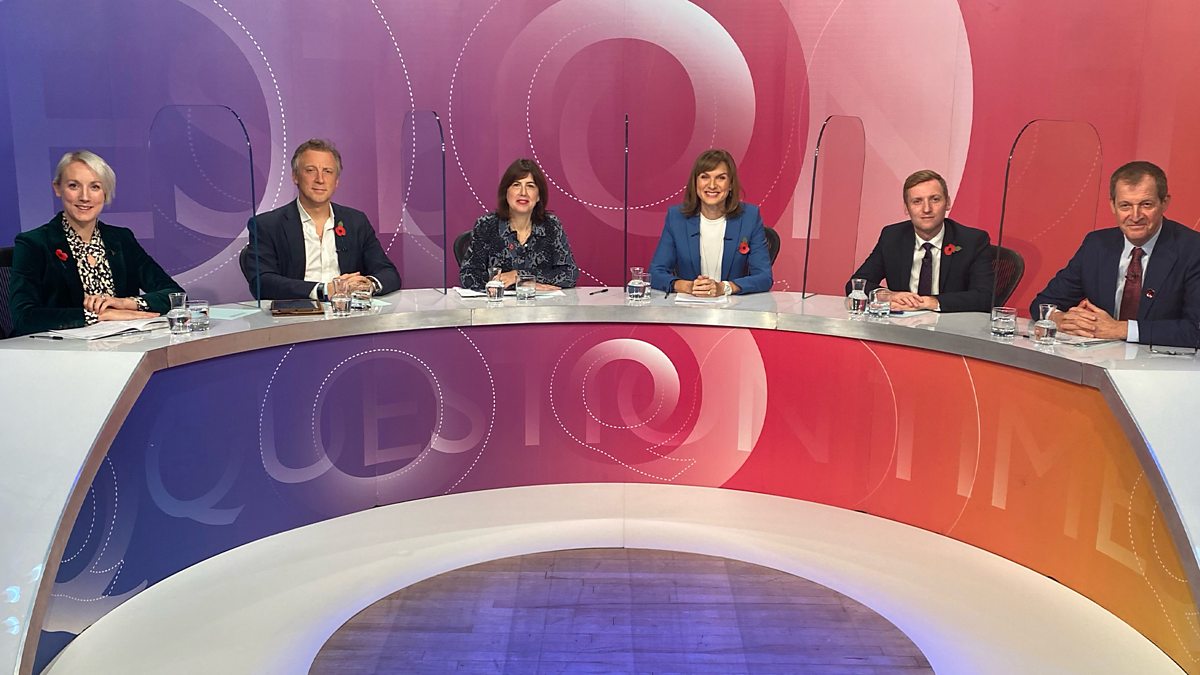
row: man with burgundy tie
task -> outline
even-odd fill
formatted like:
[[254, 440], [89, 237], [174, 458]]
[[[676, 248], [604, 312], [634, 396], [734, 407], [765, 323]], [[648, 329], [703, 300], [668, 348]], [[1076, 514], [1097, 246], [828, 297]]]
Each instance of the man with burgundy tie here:
[[994, 287], [994, 273], [989, 245], [989, 236], [985, 231], [965, 226], [946, 217], [951, 204], [945, 180], [935, 171], [923, 170], [914, 173], [905, 180], [903, 189], [904, 207], [909, 219], [883, 228], [876, 246], [853, 276], [867, 280], [869, 290], [877, 287], [886, 279], [893, 308], [903, 310], [925, 309], [944, 312], [989, 311]]
[[1073, 257], [1033, 301], [1030, 313], [1037, 314], [1039, 304], [1050, 303], [1061, 309], [1051, 317], [1064, 333], [1088, 337], [1118, 339], [1141, 344], [1195, 348], [1200, 342], [1200, 233], [1163, 217], [1171, 199], [1164, 170], [1149, 162], [1135, 160], [1117, 169], [1110, 178], [1111, 207], [1118, 227], [1089, 232]]

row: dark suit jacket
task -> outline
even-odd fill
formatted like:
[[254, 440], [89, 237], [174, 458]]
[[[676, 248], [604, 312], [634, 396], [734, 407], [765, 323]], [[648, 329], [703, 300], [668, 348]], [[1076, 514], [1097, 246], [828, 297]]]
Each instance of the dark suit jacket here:
[[[256, 290], [255, 242], [258, 242], [258, 269], [261, 274], [261, 299], [290, 299], [307, 298], [317, 282], [304, 280], [306, 257], [298, 203], [294, 200], [283, 206], [253, 217], [248, 224], [250, 242], [241, 255], [241, 266], [252, 296]], [[343, 274], [355, 272], [374, 277], [382, 284], [381, 295], [400, 289], [401, 281], [397, 270], [384, 251], [368, 218], [363, 212], [338, 204], [332, 204], [335, 221], [346, 229], [346, 235], [335, 235], [339, 268]]]
[[[1197, 347], [1200, 343], [1200, 234], [1174, 221], [1164, 220], [1157, 240], [1143, 275], [1143, 295], [1138, 305], [1137, 320], [1140, 343], [1164, 346]], [[1114, 227], [1090, 232], [1065, 268], [1058, 272], [1032, 302], [1031, 310], [1036, 317], [1039, 303], [1052, 303], [1065, 310], [1076, 305], [1085, 298], [1115, 317], [1116, 290], [1124, 238], [1119, 228]]]
[[[83, 289], [75, 258], [61, 261], [55, 251], [71, 254], [63, 229], [61, 211], [51, 222], [15, 237], [10, 284], [13, 336], [84, 326]], [[113, 276], [115, 297], [137, 297], [140, 291], [152, 311], [164, 314], [170, 307], [168, 294], [184, 291], [144, 250], [129, 229], [100, 223], [96, 224], [103, 239]]]
[[[734, 282], [745, 293], [769, 291], [773, 283], [772, 271], [769, 253], [767, 249], [763, 223], [758, 207], [750, 204], [742, 204], [742, 212], [736, 217], [727, 217], [722, 258], [722, 280]], [[669, 293], [673, 291], [674, 281], [680, 279], [693, 280], [700, 275], [700, 215], [688, 217], [683, 215], [679, 206], [672, 206], [667, 213], [662, 234], [650, 265], [650, 280], [652, 287]], [[742, 242], [746, 243], [749, 250], [745, 254], [738, 252]]]
[[[942, 312], [980, 311], [987, 312], [991, 310], [995, 279], [989, 236], [985, 231], [965, 226], [947, 218], [944, 224], [943, 247], [954, 245], [962, 248], [950, 255], [942, 254], [939, 273], [939, 293], [937, 297]], [[886, 279], [888, 288], [895, 291], [909, 291], [916, 235], [912, 222], [907, 220], [883, 227], [876, 246], [852, 277], [863, 278], [868, 281], [868, 291], [879, 286], [882, 279]], [[845, 288], [849, 293], [849, 282]]]

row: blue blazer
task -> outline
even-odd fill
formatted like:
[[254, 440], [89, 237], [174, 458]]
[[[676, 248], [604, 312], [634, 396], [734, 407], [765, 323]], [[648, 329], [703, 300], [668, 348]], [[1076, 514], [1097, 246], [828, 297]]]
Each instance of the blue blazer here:
[[[1143, 276], [1143, 297], [1139, 300], [1137, 318], [1140, 343], [1161, 346], [1194, 347], [1200, 345], [1200, 233], [1176, 222], [1165, 219]], [[1090, 232], [1065, 268], [1058, 272], [1031, 303], [1031, 314], [1037, 316], [1039, 303], [1052, 303], [1065, 310], [1076, 305], [1085, 298], [1115, 317], [1116, 291], [1120, 259], [1124, 244], [1124, 234], [1116, 227]]]
[[[250, 242], [241, 255], [240, 264], [252, 297], [256, 289], [255, 241], [257, 241], [259, 258], [256, 269], [261, 273], [262, 299], [290, 299], [307, 298], [317, 282], [304, 280], [306, 258], [302, 226], [297, 201], [293, 200], [283, 206], [251, 218], [248, 224]], [[365, 276], [374, 276], [382, 284], [381, 295], [398, 290], [401, 284], [399, 273], [383, 249], [368, 218], [363, 212], [334, 203], [333, 208], [335, 223], [345, 226], [346, 235], [338, 236], [335, 244], [340, 270], [344, 273], [358, 272]]]
[[[727, 217], [723, 251], [721, 280], [736, 283], [742, 294], [769, 291], [773, 284], [772, 270], [761, 216], [757, 206], [743, 203], [741, 215], [734, 217]], [[685, 217], [679, 205], [668, 209], [662, 234], [650, 266], [651, 287], [670, 293], [676, 280], [695, 280], [700, 274], [700, 216]], [[744, 254], [737, 251], [744, 241], [750, 250]]]

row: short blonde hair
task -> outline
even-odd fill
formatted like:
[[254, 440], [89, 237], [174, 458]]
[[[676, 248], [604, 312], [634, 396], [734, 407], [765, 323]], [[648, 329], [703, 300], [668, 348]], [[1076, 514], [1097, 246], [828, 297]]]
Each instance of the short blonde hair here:
[[937, 181], [942, 189], [943, 195], [948, 201], [949, 195], [947, 184], [944, 178], [936, 172], [931, 170], [920, 170], [910, 175], [904, 182], [902, 194], [904, 202], [907, 202], [907, 192], [912, 188], [922, 183], [930, 181]]
[[73, 162], [80, 162], [86, 165], [98, 176], [105, 194], [105, 205], [110, 205], [115, 195], [115, 187], [116, 179], [114, 170], [99, 156], [89, 150], [80, 150], [64, 154], [57, 164], [53, 184], [59, 186], [65, 169]]

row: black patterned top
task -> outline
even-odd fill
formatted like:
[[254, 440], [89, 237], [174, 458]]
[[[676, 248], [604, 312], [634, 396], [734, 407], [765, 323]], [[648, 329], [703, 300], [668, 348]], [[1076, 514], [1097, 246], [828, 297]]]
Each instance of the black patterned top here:
[[[99, 228], [95, 228], [89, 242], [84, 242], [63, 216], [62, 225], [71, 254], [75, 259], [84, 295], [104, 295], [111, 296], [115, 294], [115, 283]], [[98, 321], [98, 315], [85, 309], [84, 316], [86, 324], [90, 325]], [[94, 266], [88, 262], [89, 255], [95, 262]]]
[[576, 285], [579, 272], [560, 221], [552, 213], [542, 222], [533, 224], [531, 233], [524, 244], [519, 243], [507, 220], [502, 220], [493, 212], [479, 218], [473, 226], [471, 243], [460, 269], [460, 283], [463, 288], [481, 290], [488, 281], [488, 267], [500, 267], [502, 271], [529, 271], [534, 273], [538, 282], [571, 289]]

